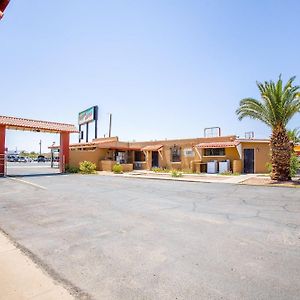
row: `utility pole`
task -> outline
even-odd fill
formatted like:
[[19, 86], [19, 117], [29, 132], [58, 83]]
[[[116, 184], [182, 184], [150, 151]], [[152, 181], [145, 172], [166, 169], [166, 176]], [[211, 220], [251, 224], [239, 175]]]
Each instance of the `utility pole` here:
[[112, 121], [112, 115], [110, 112], [109, 119], [109, 137], [111, 137], [111, 133]]
[[95, 106], [94, 111], [95, 127], [95, 139], [97, 139], [98, 133], [98, 106]]
[[39, 143], [40, 151], [40, 156], [42, 151], [41, 150], [42, 142], [41, 139]]

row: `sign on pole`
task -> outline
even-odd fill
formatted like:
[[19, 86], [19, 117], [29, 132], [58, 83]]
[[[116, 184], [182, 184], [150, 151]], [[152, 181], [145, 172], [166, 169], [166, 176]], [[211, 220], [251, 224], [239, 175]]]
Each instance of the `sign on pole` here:
[[81, 126], [85, 124], [86, 124], [86, 142], [88, 142], [88, 127], [89, 123], [95, 121], [95, 138], [97, 138], [98, 116], [98, 106], [93, 106], [79, 113], [78, 117], [79, 131], [80, 132], [79, 139], [79, 143], [83, 137], [82, 135]]
[[79, 113], [78, 120], [78, 124], [81, 125], [91, 122], [95, 120], [96, 120], [96, 116], [95, 111], [96, 106], [93, 106]]

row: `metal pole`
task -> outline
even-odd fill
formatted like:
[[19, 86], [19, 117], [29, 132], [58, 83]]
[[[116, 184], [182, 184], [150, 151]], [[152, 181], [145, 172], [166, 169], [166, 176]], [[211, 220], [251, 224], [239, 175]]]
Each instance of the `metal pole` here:
[[87, 122], [86, 127], [86, 142], [88, 142], [88, 130], [89, 126], [87, 125], [89, 125]]
[[54, 162], [54, 152], [52, 148], [51, 150], [51, 167], [52, 169], [54, 165], [53, 160]]
[[81, 141], [81, 125], [79, 125], [79, 144]]
[[40, 156], [41, 154], [41, 148], [42, 142], [41, 139], [39, 143], [40, 149]]
[[94, 111], [95, 109], [94, 113], [95, 123], [95, 139], [97, 139], [98, 127], [98, 106], [95, 106]]
[[109, 121], [109, 137], [111, 137], [111, 133], [112, 121], [112, 115], [110, 112]]

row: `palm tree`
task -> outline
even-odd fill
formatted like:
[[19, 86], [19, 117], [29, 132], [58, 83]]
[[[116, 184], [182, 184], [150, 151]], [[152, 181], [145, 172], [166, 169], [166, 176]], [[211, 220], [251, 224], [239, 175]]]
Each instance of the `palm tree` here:
[[251, 98], [241, 99], [239, 108], [235, 111], [240, 121], [241, 120], [246, 117], [262, 121], [272, 129], [271, 142], [270, 140], [272, 169], [271, 178], [274, 180], [278, 180], [282, 181], [291, 179], [290, 172], [291, 144], [287, 133], [286, 126], [291, 118], [298, 112], [300, 111], [300, 99], [299, 86], [293, 86], [294, 77], [290, 78], [284, 86], [280, 75], [277, 83], [271, 81], [262, 83], [256, 82], [262, 99], [258, 100]]
[[294, 145], [300, 143], [300, 132], [299, 128], [296, 128], [292, 130], [288, 130], [288, 134], [289, 138], [293, 143]]

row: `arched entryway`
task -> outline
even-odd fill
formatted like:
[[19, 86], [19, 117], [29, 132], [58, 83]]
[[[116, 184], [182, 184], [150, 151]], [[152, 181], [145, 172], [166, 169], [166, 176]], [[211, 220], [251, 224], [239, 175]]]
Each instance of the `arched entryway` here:
[[40, 132], [55, 133], [60, 134], [60, 149], [59, 166], [60, 172], [65, 172], [65, 167], [69, 162], [69, 145], [70, 133], [78, 133], [77, 129], [74, 125], [70, 124], [43, 121], [12, 117], [4, 116], [0, 116], [0, 176], [5, 176], [6, 172], [6, 158], [5, 154], [6, 150], [5, 144], [6, 134], [6, 129], [18, 130], [27, 131]]

